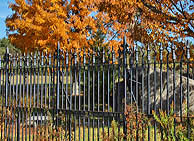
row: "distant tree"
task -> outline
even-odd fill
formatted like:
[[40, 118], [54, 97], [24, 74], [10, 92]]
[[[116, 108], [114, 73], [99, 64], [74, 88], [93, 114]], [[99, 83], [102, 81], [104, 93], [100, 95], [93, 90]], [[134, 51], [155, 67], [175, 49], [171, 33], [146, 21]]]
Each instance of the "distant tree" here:
[[8, 46], [9, 50], [9, 53], [12, 54], [16, 54], [16, 53], [20, 54], [22, 52], [20, 50], [13, 46], [9, 40], [10, 39], [5, 38], [1, 38], [3, 39], [0, 39], [0, 56], [2, 56], [6, 53], [6, 49]]

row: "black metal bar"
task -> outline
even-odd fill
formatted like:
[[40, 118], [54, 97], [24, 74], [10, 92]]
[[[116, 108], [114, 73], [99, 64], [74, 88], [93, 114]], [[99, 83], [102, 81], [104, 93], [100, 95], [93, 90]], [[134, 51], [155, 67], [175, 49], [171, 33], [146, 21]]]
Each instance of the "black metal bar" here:
[[[73, 91], [74, 97], [74, 110], [78, 109], [77, 108], [77, 85], [76, 87], [77, 83], [77, 53], [75, 50], [74, 57], [74, 82], [75, 80], [74, 85], [74, 93]], [[74, 140], [76, 140], [76, 114], [74, 114]]]
[[7, 136], [7, 113], [8, 99], [8, 82], [9, 84], [8, 80], [9, 82], [8, 77], [9, 62], [9, 51], [7, 47], [6, 51], [5, 58], [5, 66], [6, 64], [5, 73], [5, 113], [4, 128], [4, 137], [6, 140]]
[[[173, 103], [174, 101], [173, 110], [175, 115], [176, 111], [176, 90], [175, 92], [176, 88], [176, 82], [175, 84], [176, 80], [176, 76], [175, 69], [176, 69], [175, 62], [176, 60], [175, 47], [176, 46], [172, 45], [172, 52], [173, 66]], [[176, 137], [176, 118], [174, 118], [174, 134]]]
[[[105, 112], [105, 73], [104, 75], [105, 71], [104, 73], [105, 67], [105, 50], [103, 49], [102, 59], [104, 60], [102, 60], [103, 62], [102, 61], [103, 65], [102, 68], [103, 66], [102, 71], [102, 100], [103, 112]], [[104, 138], [104, 132], [105, 134], [104, 125], [104, 115], [103, 117], [102, 126], [103, 130], [102, 128], [103, 132], [103, 140]]]
[[[120, 47], [118, 53], [119, 51], [119, 55], [117, 59], [118, 63], [118, 77], [117, 92], [117, 103], [118, 107], [117, 108], [117, 112], [121, 112], [120, 105], [120, 95], [121, 97], [120, 90], [120, 83], [121, 73], [120, 75], [121, 71], [120, 69], [121, 65], [121, 61], [120, 60], [121, 54]], [[118, 126], [118, 134], [121, 134], [120, 124]], [[116, 117], [118, 118], [118, 122], [120, 123], [120, 117], [121, 116]], [[120, 137], [118, 140], [120, 141]]]
[[24, 133], [24, 115], [25, 111], [23, 109], [22, 111], [22, 141], [23, 141], [25, 136]]
[[[85, 100], [86, 94], [86, 55], [85, 48], [84, 48], [83, 63], [84, 67], [83, 65], [84, 68], [83, 69], [84, 73], [83, 71], [84, 74], [83, 75], [84, 91], [83, 94], [84, 92], [83, 99], [83, 109], [84, 113], [86, 110], [85, 106], [86, 108], [86, 98]], [[85, 115], [83, 118], [83, 141], [85, 141]]]
[[138, 47], [136, 44], [135, 48], [135, 52], [136, 62], [136, 70], [135, 68], [136, 75], [135, 73], [136, 77], [135, 75], [136, 81], [135, 79], [136, 83], [135, 81], [136, 86], [135, 84], [135, 92], [136, 92], [135, 96], [136, 94], [135, 98], [136, 102], [135, 100], [136, 104], [136, 128], [137, 126], [136, 133], [136, 140], [138, 141], [139, 139], [139, 129], [138, 116], [138, 112], [139, 108], [138, 110], [139, 106], [139, 95], [138, 94], [139, 86], [137, 85], [139, 85], [138, 81], [139, 83], [138, 78], [139, 74], [138, 70], [139, 72], [138, 66], [139, 68], [138, 63], [139, 60], [138, 55]]
[[[93, 59], [92, 64], [92, 74], [93, 72], [92, 76], [93, 80], [92, 78], [92, 99], [93, 97], [92, 102], [92, 108], [93, 106], [92, 110], [94, 113], [95, 109], [95, 53], [93, 49], [93, 53], [92, 58]], [[93, 137], [92, 135], [93, 138], [91, 139], [95, 140], [95, 129], [94, 131], [95, 127], [94, 129], [95, 124], [94, 126], [95, 122], [94, 115], [93, 113], [92, 125], [93, 131], [93, 135], [92, 133]]]
[[[68, 52], [66, 51], [65, 57], [66, 61], [65, 65], [66, 63], [66, 85], [65, 98], [65, 109], [68, 109], [69, 106], [70, 109], [70, 105], [68, 106], [68, 102], [71, 102], [69, 101], [68, 100], [68, 79], [69, 81], [68, 76], [69, 76], [68, 73], [69, 70], [67, 69], [69, 68], [68, 66], [69, 60], [68, 59], [69, 55], [68, 57]], [[67, 115], [65, 115], [66, 119], [65, 117], [65, 131], [66, 129], [65, 133], [65, 137], [67, 141]]]
[[[138, 80], [139, 73], [138, 70], [139, 72], [138, 66], [139, 68], [138, 63], [139, 60], [138, 55], [138, 46], [136, 45], [135, 51], [136, 61], [136, 65], [135, 74], [136, 72], [135, 76], [136, 80], [135, 78], [135, 88], [136, 86], [135, 91], [135, 98], [136, 102], [135, 100], [137, 111], [138, 113], [139, 100], [138, 91], [139, 87], [138, 89], [139, 82], [138, 84], [139, 81]], [[137, 132], [138, 134], [138, 131]]]
[[182, 79], [182, 74], [183, 76], [182, 72], [183, 66], [182, 67], [183, 63], [182, 65], [183, 61], [183, 59], [184, 51], [181, 55], [180, 66], [180, 118], [182, 123], [183, 120], [182, 115], [182, 111], [183, 97], [183, 92]]
[[[21, 103], [22, 97], [21, 95], [22, 91], [22, 57], [20, 57], [19, 60], [19, 100], [18, 98], [19, 102], [19, 107], [21, 107]], [[18, 124], [18, 136], [17, 140], [19, 141], [21, 137], [20, 136], [20, 128], [21, 124], [20, 126], [21, 120], [21, 115], [23, 111], [19, 111]]]
[[51, 59], [51, 55], [49, 52], [49, 84], [48, 88], [49, 86], [48, 93], [48, 99], [49, 97], [48, 103], [48, 107], [50, 110], [51, 106], [51, 98], [50, 100], [51, 96], [51, 88], [52, 86], [51, 85], [52, 81], [51, 83], [52, 75], [52, 70]]
[[[41, 77], [40, 88], [41, 86], [40, 91], [40, 111], [41, 109], [40, 114], [40, 118], [41, 122], [40, 120], [41, 124], [40, 122], [41, 126], [40, 124], [41, 128], [43, 128], [43, 118], [44, 114], [43, 116], [44, 109], [43, 111], [43, 84], [44, 86], [43, 81], [43, 79], [44, 75], [43, 77], [44, 69], [44, 56], [42, 51], [40, 58], [40, 72], [41, 70], [40, 74], [41, 72]], [[40, 134], [40, 136], [44, 136], [44, 132], [43, 130]], [[37, 118], [39, 118], [38, 116]]]
[[[37, 83], [36, 82], [37, 88], [37, 89], [36, 93], [37, 97], [36, 101], [37, 99], [36, 103], [37, 102], [36, 104], [36, 108], [41, 108], [40, 105], [40, 95], [41, 97], [40, 92], [40, 87], [41, 81], [38, 79], [42, 77], [40, 77], [41, 65], [40, 67], [41, 63], [41, 59], [40, 52], [38, 52], [37, 59], [37, 64], [36, 69], [37, 67], [36, 71], [37, 75], [36, 79]], [[39, 115], [41, 111], [37, 111], [35, 115], [36, 115], [35, 119], [34, 119], [37, 126], [38, 126], [39, 122], [39, 118], [40, 116]], [[38, 128], [36, 128], [36, 132], [38, 135]], [[36, 139], [38, 138], [37, 136]]]
[[22, 114], [22, 141], [25, 139], [25, 130], [24, 132], [25, 127], [24, 118], [24, 114], [27, 112], [24, 110], [25, 104], [25, 80], [26, 82], [25, 77], [25, 66], [26, 68], [25, 64], [26, 66], [25, 61], [25, 52], [24, 55], [22, 57], [22, 66], [23, 64], [22, 69], [23, 70], [22, 73], [23, 80], [22, 87], [22, 105], [23, 109]]
[[[60, 73], [61, 75], [60, 75], [60, 82], [61, 82], [61, 96], [62, 98], [61, 98], [61, 109], [64, 110], [64, 93], [65, 93], [65, 90], [64, 90], [64, 78], [65, 78], [65, 75], [64, 74], [65, 74], [64, 68], [65, 68], [65, 59], [64, 59], [64, 52], [62, 50], [61, 61], [62, 61], [62, 69], [61, 70], [62, 72]], [[61, 124], [62, 131], [61, 131], [61, 140], [64, 140], [63, 137], [65, 135], [63, 134], [64, 127], [65, 125], [64, 125], [64, 120], [66, 120], [66, 116], [65, 116], [65, 119], [64, 118], [60, 118], [60, 119], [62, 123], [60, 123]], [[66, 115], [62, 113], [62, 117], [63, 117], [63, 115]], [[67, 130], [65, 130], [65, 133]], [[63, 77], [61, 78], [61, 77]], [[61, 80], [62, 79], [62, 80]]]
[[[144, 105], [144, 74], [145, 70], [143, 69], [145, 69], [144, 62], [144, 52], [141, 48], [142, 56], [141, 54], [142, 60], [141, 59], [142, 63], [141, 61], [142, 65], [141, 64], [142, 69], [141, 71], [142, 75], [141, 80], [142, 78], [141, 84], [142, 82], [141, 88], [142, 94], [141, 92], [142, 96], [142, 111], [143, 115], [145, 112], [144, 108], [145, 110]], [[144, 141], [144, 127], [142, 127], [142, 140]], [[141, 123], [144, 124], [144, 123], [145, 122]]]
[[112, 84], [113, 82], [112, 87], [112, 106], [113, 104], [112, 108], [112, 112], [115, 112], [115, 68], [116, 70], [115, 65], [115, 53], [113, 47], [112, 48]]
[[[33, 110], [36, 106], [36, 101], [35, 103], [36, 99], [36, 54], [34, 54], [33, 61]], [[36, 128], [35, 116], [34, 118], [35, 114], [34, 109], [33, 111], [33, 134], [32, 139], [34, 140], [36, 139], [35, 135], [36, 133], [35, 126]]]
[[[80, 54], [81, 50], [80, 50], [79, 54], [78, 57], [79, 55], [78, 69], [78, 89], [79, 93], [78, 91], [79, 96], [78, 105], [78, 110], [81, 111], [81, 95], [80, 97], [81, 93], [81, 62], [82, 64], [81, 59], [81, 55]], [[81, 140], [81, 121], [80, 114], [78, 118], [79, 133], [79, 141]]]
[[[26, 121], [25, 126], [26, 124], [25, 129], [25, 140], [27, 141], [28, 137], [29, 139], [30, 137], [27, 132], [28, 132], [27, 130], [28, 124], [28, 119], [31, 119], [29, 118], [28, 118], [28, 114], [30, 118], [31, 114], [31, 110], [29, 106], [29, 102], [28, 104], [30, 98], [29, 95], [29, 54], [27, 53], [25, 60], [26, 58], [26, 108], [30, 109], [28, 110], [26, 110], [26, 118], [25, 119]], [[30, 134], [30, 127], [29, 129], [29, 134]], [[24, 86], [25, 88], [25, 85]]]
[[[108, 108], [108, 112], [110, 112], [110, 62], [109, 64], [110, 58], [110, 50], [109, 48], [108, 55], [108, 59], [107, 64], [108, 62], [107, 67], [107, 100]], [[110, 120], [109, 116], [107, 120], [108, 128], [108, 136], [110, 136], [110, 121], [108, 120]]]
[[[56, 125], [55, 126], [57, 129], [56, 120], [56, 116], [57, 116], [55, 112], [56, 112], [57, 106], [56, 108], [57, 104], [55, 103], [57, 103], [56, 99], [57, 101], [56, 95], [57, 97], [56, 93], [57, 95], [56, 91], [55, 82], [56, 84], [55, 80], [56, 76], [55, 78], [55, 73], [56, 69], [54, 68], [57, 68], [57, 64], [55, 64], [57, 59], [58, 59], [57, 56], [56, 57], [54, 53], [52, 57], [53, 58], [52, 71], [52, 78], [51, 83], [52, 81], [52, 105], [51, 106], [52, 112], [51, 116], [52, 114], [52, 119], [54, 123], [53, 122], [54, 125], [52, 126]], [[51, 139], [52, 141], [54, 137], [54, 136], [52, 134]]]
[[11, 139], [11, 132], [10, 134], [11, 130], [11, 125], [13, 112], [12, 107], [9, 105], [12, 105], [12, 102], [13, 98], [12, 100], [11, 85], [12, 71], [12, 62], [11, 64], [12, 60], [12, 58], [10, 55], [9, 59], [8, 70], [8, 93], [9, 97], [8, 106], [10, 107], [6, 108], [11, 112], [11, 115], [8, 115], [8, 140]]
[[126, 57], [127, 59], [126, 54], [126, 50], [128, 46], [127, 47], [126, 37], [125, 35], [123, 43], [123, 67], [122, 65], [123, 69], [124, 84], [124, 102], [123, 117], [123, 131], [125, 136], [124, 139], [124, 140], [128, 139], [126, 138], [127, 136], [127, 129], [126, 120], [125, 113], [127, 109], [126, 106], [127, 108], [127, 64]]
[[[162, 70], [163, 72], [163, 48], [161, 43], [160, 52], [160, 108], [161, 110], [163, 105], [161, 104], [163, 104], [162, 101], [163, 85], [163, 75]], [[161, 139], [163, 139], [163, 134], [162, 132]], [[161, 130], [163, 131], [161, 124], [160, 126]]]
[[29, 140], [31, 140], [31, 122], [34, 122], [32, 121], [31, 120], [32, 114], [30, 113], [34, 112], [32, 106], [32, 96], [33, 98], [32, 93], [33, 89], [32, 91], [32, 87], [33, 77], [32, 79], [33, 73], [33, 61], [32, 57], [33, 57], [31, 53], [30, 58], [30, 106], [29, 104], [30, 108], [29, 125]]
[[[64, 76], [65, 72], [64, 70], [65, 66], [65, 61], [64, 57], [64, 53], [63, 51], [61, 56], [62, 64], [62, 72], [60, 73], [61, 75], [60, 79], [63, 79], [59, 81], [61, 82], [61, 89], [62, 90], [61, 93], [61, 98], [62, 96], [61, 101], [61, 109], [64, 109], [64, 92], [65, 94], [64, 87], [64, 82], [65, 74]], [[63, 78], [61, 78], [61, 77], [62, 77]]]
[[[15, 79], [15, 76], [16, 62], [15, 63], [16, 59], [14, 54], [12, 61], [13, 60], [12, 64], [13, 62], [13, 72], [12, 70], [13, 74], [12, 77], [13, 75], [12, 80], [12, 95], [13, 93], [12, 98], [12, 134], [11, 132], [12, 136], [11, 134], [11, 140], [13, 141], [15, 139], [14, 135], [13, 131], [14, 133], [14, 127], [16, 130], [16, 126], [14, 125], [16, 125], [14, 121], [15, 121], [16, 117], [15, 114], [16, 116], [16, 110], [15, 105], [16, 107], [15, 98], [15, 81], [14, 83]], [[1, 72], [0, 74], [1, 76]], [[14, 108], [13, 106], [14, 104]]]
[[[18, 85], [19, 79], [18, 81], [19, 69], [19, 63], [18, 54], [16, 57], [16, 66], [17, 64], [16, 71], [16, 107], [19, 107], [18, 98], [18, 94], [19, 90]], [[17, 128], [15, 132], [16, 132], [16, 137], [17, 141], [19, 141], [20, 138], [19, 137], [20, 132], [19, 123], [19, 116], [20, 112], [17, 111], [18, 116], [17, 117], [16, 128]]]
[[[151, 113], [150, 109], [151, 111], [150, 106], [150, 59], [151, 61], [150, 50], [149, 46], [148, 44], [147, 53], [147, 59], [148, 63], [147, 78], [147, 87], [148, 85], [147, 92], [147, 115], [150, 115]], [[148, 141], [150, 140], [150, 127], [148, 124]]]
[[190, 91], [189, 86], [189, 78], [190, 80], [189, 76], [190, 64], [190, 48], [188, 40], [187, 39], [187, 44], [186, 42], [187, 48], [186, 47], [187, 55], [186, 53], [187, 57], [186, 55], [187, 61], [187, 138], [190, 139], [191, 130], [190, 117], [189, 119], [190, 113], [189, 112], [190, 106], [189, 108], [190, 105], [189, 100], [190, 96], [189, 95]]
[[[3, 90], [2, 86], [3, 86], [2, 82], [3, 78], [3, 73], [2, 73], [4, 69], [3, 70], [2, 63], [2, 59], [0, 55], [0, 88], [1, 102], [0, 100], [1, 104], [1, 121], [2, 123], [4, 119], [3, 118], [4, 114], [3, 113], [4, 110], [2, 109], [4, 108], [3, 105], [4, 105], [3, 102]], [[0, 138], [2, 141], [3, 137], [3, 128], [1, 125], [0, 129], [1, 127], [1, 134], [0, 132], [1, 138]]]
[[44, 135], [45, 137], [49, 129], [47, 129], [47, 127], [46, 122], [48, 119], [47, 120], [48, 115], [47, 114], [48, 110], [47, 99], [48, 94], [47, 91], [48, 93], [47, 86], [48, 88], [47, 78], [48, 74], [47, 76], [48, 71], [47, 68], [48, 70], [47, 64], [48, 66], [47, 62], [48, 64], [47, 51], [46, 54], [42, 57], [46, 60], [45, 61], [43, 60], [45, 64], [45, 68], [44, 73], [45, 77], [44, 75], [44, 85], [43, 83], [44, 89], [44, 109], [43, 107], [44, 114], [44, 118], [46, 121], [44, 121]]
[[[37, 74], [37, 94], [36, 92], [37, 96], [37, 104], [36, 105], [38, 109], [40, 106], [40, 102], [39, 104], [40, 98], [40, 89], [39, 91], [40, 87], [40, 83], [42, 82], [39, 81], [40, 75], [40, 52], [38, 52], [37, 61], [37, 72], [36, 70]], [[37, 111], [37, 113], [37, 118], [39, 115]]]
[[162, 109], [162, 94], [163, 90], [162, 92], [163, 88], [163, 80], [162, 75], [163, 65], [162, 67], [163, 63], [163, 49], [161, 44], [160, 51], [160, 109]]
[[[52, 71], [51, 58], [52, 58], [50, 53], [49, 52], [48, 61], [48, 68], [49, 66], [48, 75], [49, 78], [48, 82], [49, 80], [48, 84], [49, 82], [48, 87], [48, 107], [50, 110], [51, 106], [51, 95], [52, 81], [51, 82], [52, 78]], [[48, 130], [48, 134], [51, 132], [53, 131], [50, 131], [50, 127]], [[50, 140], [50, 136], [48, 136], [48, 140]]]
[[[99, 56], [100, 58], [100, 53], [98, 50], [97, 54], [98, 53], [97, 68], [98, 68], [97, 71], [97, 88], [98, 86], [97, 91], [97, 110], [99, 113], [100, 109], [100, 105], [99, 107], [100, 103], [100, 71], [99, 71], [101, 66], [100, 65], [100, 61]], [[98, 117], [97, 124], [97, 140], [99, 141], [100, 139], [100, 121]]]
[[[72, 82], [72, 73], [73, 69], [72, 66], [73, 68], [72, 63], [73, 57], [72, 53], [73, 54], [71, 49], [71, 56], [72, 54], [71, 58], [70, 62], [71, 60], [70, 65], [70, 103], [69, 110], [72, 110], [72, 92], [73, 94], [72, 89], [73, 89], [72, 86], [73, 85]], [[71, 129], [72, 131], [71, 127], [71, 123], [72, 119], [71, 120], [72, 116], [70, 113], [69, 118], [69, 141], [71, 141], [71, 137], [72, 139], [71, 134], [72, 134]]]
[[[4, 120], [4, 98], [3, 100], [4, 95], [3, 92], [4, 94], [3, 84], [4, 86], [3, 82], [4, 84], [4, 69], [3, 64], [2, 66], [3, 61], [0, 55], [0, 87], [1, 101], [1, 123], [2, 121], [1, 125], [2, 124]], [[3, 127], [1, 126], [1, 141], [3, 138]]]
[[169, 115], [170, 108], [169, 101], [169, 50], [167, 47], [167, 57], [166, 55], [167, 61], [167, 65], [166, 63], [167, 67], [167, 80], [166, 87], [167, 87], [166, 91], [167, 95], [166, 96], [166, 103], [167, 115]]
[[59, 117], [58, 117], [60, 105], [60, 98], [59, 100], [60, 96], [60, 44], [58, 41], [57, 50], [57, 57], [56, 55], [57, 59], [57, 67], [56, 65], [57, 69], [56, 67], [57, 71], [56, 69], [57, 73], [57, 83], [56, 81], [57, 85], [56, 98], [56, 112], [55, 110], [56, 114], [55, 112], [56, 116], [56, 121], [57, 133], [58, 131], [59, 123], [58, 122], [59, 118], [58, 120]]
[[[156, 68], [156, 59], [157, 53], [155, 49], [154, 51], [154, 77], [153, 75], [154, 79], [154, 111], [157, 112], [156, 109], [157, 111], [156, 102], [156, 91], [157, 83], [157, 79], [156, 76], [157, 78], [156, 71], [157, 73]], [[154, 141], [158, 140], [157, 139], [157, 128], [156, 121], [154, 121]]]
[[[91, 55], [90, 57], [90, 52], [88, 49], [88, 62], [86, 63], [88, 63], [87, 67], [88, 71], [87, 70], [88, 76], [87, 80], [88, 79], [87, 85], [88, 85], [87, 93], [88, 92], [87, 94], [88, 98], [88, 104], [87, 102], [88, 106], [87, 104], [88, 108], [88, 111], [90, 111], [90, 91], [91, 93], [90, 88], [90, 59]], [[88, 121], [87, 120], [88, 124], [88, 140], [90, 140], [90, 116], [88, 113], [88, 117], [87, 119]]]

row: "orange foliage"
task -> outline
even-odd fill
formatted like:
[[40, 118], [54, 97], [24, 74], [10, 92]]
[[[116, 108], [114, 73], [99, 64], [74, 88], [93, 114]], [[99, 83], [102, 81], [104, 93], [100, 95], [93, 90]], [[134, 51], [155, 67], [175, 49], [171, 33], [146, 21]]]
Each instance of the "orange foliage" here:
[[119, 45], [122, 43], [121, 40], [125, 34], [127, 37], [127, 42], [132, 45], [134, 41], [139, 41], [145, 44], [153, 42], [160, 42], [167, 43], [185, 37], [194, 37], [193, 29], [194, 25], [193, 19], [194, 15], [193, 9], [194, 5], [192, 0], [186, 0], [182, 1], [178, 0], [103, 0], [48, 0], [50, 1], [42, 0], [15, 0], [15, 3], [9, 5], [14, 12], [11, 16], [7, 18], [6, 22], [9, 38], [13, 44], [25, 51], [43, 50], [48, 52], [56, 50], [57, 42], [60, 40], [61, 48], [65, 50], [85, 48], [92, 48], [98, 44], [99, 46], [98, 38], [94, 38], [99, 31], [106, 37], [101, 42], [100, 46], [112, 46], [117, 50]]
[[93, 47], [96, 43], [96, 39], [91, 37], [94, 37], [99, 30], [105, 35], [106, 41], [102, 39], [101, 44], [105, 44], [105, 42], [111, 40], [111, 45], [117, 45], [121, 42], [115, 40], [115, 31], [121, 28], [121, 24], [117, 23], [111, 25], [108, 15], [102, 12], [96, 12], [98, 8], [94, 2], [95, 1], [83, 0], [52, 0], [48, 1], [42, 0], [15, 0], [15, 3], [11, 3], [10, 7], [14, 12], [11, 16], [6, 19], [6, 24], [9, 38], [13, 44], [24, 51], [32, 51], [39, 50], [48, 52], [52, 52], [56, 49], [58, 40], [60, 42], [61, 48], [65, 50], [70, 50], [72, 49], [77, 50], [81, 48], [88, 48]]
[[[161, 42], [164, 44], [171, 42], [176, 42], [177, 49], [178, 48], [185, 46], [182, 41], [186, 37], [194, 37], [194, 0], [99, 0], [101, 4], [99, 5], [99, 9], [103, 11], [107, 12], [112, 19], [118, 19], [119, 23], [122, 23], [122, 27], [126, 26], [128, 30], [127, 37], [133, 41], [139, 41], [145, 44], [150, 43], [156, 42]], [[183, 50], [178, 49], [176, 51], [179, 55]], [[191, 58], [194, 58], [193, 54], [191, 54]], [[185, 52], [186, 52], [186, 48], [184, 48]]]

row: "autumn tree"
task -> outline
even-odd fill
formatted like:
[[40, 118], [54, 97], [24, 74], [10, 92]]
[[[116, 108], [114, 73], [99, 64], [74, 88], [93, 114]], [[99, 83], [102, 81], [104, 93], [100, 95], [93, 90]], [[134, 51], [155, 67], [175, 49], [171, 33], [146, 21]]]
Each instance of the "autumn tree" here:
[[106, 37], [106, 41], [110, 41], [109, 44], [111, 45], [115, 45], [119, 42], [115, 40], [115, 32], [119, 25], [113, 25], [114, 23], [110, 21], [106, 13], [100, 12], [99, 11], [94, 1], [84, 0], [52, 0], [48, 1], [42, 0], [15, 0], [15, 3], [11, 3], [10, 7], [14, 13], [6, 19], [6, 24], [9, 38], [13, 44], [20, 48], [24, 51], [29, 51], [40, 50], [50, 52], [54, 51], [56, 49], [57, 43], [59, 40], [62, 49], [67, 50], [74, 49], [83, 48], [90, 49], [96, 42], [94, 37], [100, 29]]
[[95, 46], [99, 39], [93, 37], [97, 37], [100, 31], [105, 37], [103, 41], [101, 41], [101, 47], [110, 47], [114, 46], [115, 52], [118, 52], [118, 48], [121, 45], [123, 36], [127, 36], [127, 43], [132, 44], [134, 39], [139, 40], [140, 37], [144, 37], [144, 39], [151, 40], [146, 31], [137, 21], [137, 5], [136, 0], [127, 1], [123, 1], [83, 0], [53, 0], [49, 1], [41, 0], [15, 0], [15, 3], [11, 3], [10, 6], [13, 12], [11, 16], [7, 18], [6, 22], [8, 34], [9, 38], [13, 44], [20, 48], [24, 51], [30, 51], [41, 50], [49, 52], [53, 52], [56, 48], [58, 40], [61, 44], [61, 48], [65, 50], [85, 48], [87, 49], [92, 48]]
[[15, 0], [15, 3], [10, 4], [13, 14], [7, 18], [6, 22], [9, 38], [13, 44], [22, 49], [32, 51], [37, 50], [52, 51], [56, 49], [57, 41], [60, 41], [62, 49], [66, 50], [82, 48], [91, 49], [98, 42], [96, 38], [92, 38], [99, 33], [99, 29], [105, 35], [105, 39], [102, 43], [106, 46], [113, 47], [117, 51], [122, 42], [121, 41], [124, 35], [127, 36], [127, 41], [131, 46], [134, 42], [138, 41], [144, 44], [162, 42], [165, 44], [172, 42], [177, 45], [177, 49], [181, 47], [182, 41], [185, 37], [193, 37], [194, 35], [193, 10], [194, 4], [193, 0], [183, 0], [185, 1], [177, 0], [174, 1], [170, 0], [164, 0], [166, 1], [156, 0], [151, 1], [149, 0], [52, 0], [48, 1], [44, 0]]
[[[162, 42], [165, 46], [169, 46], [166, 44], [173, 43], [176, 45], [176, 51], [178, 56], [184, 52], [183, 48], [185, 45], [184, 39], [193, 39], [194, 35], [194, 0], [164, 0], [166, 1], [160, 0], [152, 0], [154, 1], [146, 0], [100, 0], [99, 3], [99, 9], [108, 13], [110, 17], [115, 17], [113, 18], [120, 20], [118, 21], [124, 25], [131, 25], [131, 23], [135, 23], [133, 27], [130, 31], [132, 41], [139, 41], [145, 44], [149, 43], [153, 43], [157, 44], [158, 42]], [[129, 18], [129, 11], [133, 11], [134, 14]], [[191, 60], [194, 57], [192, 52]], [[121, 14], [127, 17], [126, 18], [122, 17]], [[191, 46], [191, 50], [194, 48]]]
[[[176, 48], [177, 59], [180, 59], [183, 52], [186, 52], [186, 45], [184, 39], [189, 39], [193, 40], [194, 36], [194, 5], [194, 1], [192, 0], [179, 0], [153, 1], [151, 2], [147, 0], [141, 0], [141, 5], [140, 3], [139, 7], [142, 11], [142, 18], [143, 16], [146, 22], [144, 23], [151, 23], [147, 25], [147, 29], [151, 29], [150, 36], [151, 36], [157, 41], [164, 42], [162, 43], [167, 44], [170, 42], [175, 44]], [[194, 58], [194, 55], [192, 49], [193, 51], [194, 46], [190, 46], [191, 62]]]

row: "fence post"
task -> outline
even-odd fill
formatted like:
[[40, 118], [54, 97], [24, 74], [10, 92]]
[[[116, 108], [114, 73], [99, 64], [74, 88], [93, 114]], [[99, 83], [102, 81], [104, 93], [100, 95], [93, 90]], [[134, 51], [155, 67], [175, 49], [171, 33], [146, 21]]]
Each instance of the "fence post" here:
[[127, 42], [126, 41], [126, 36], [124, 36], [123, 43], [123, 47], [122, 45], [123, 49], [123, 69], [124, 83], [124, 104], [123, 119], [123, 124], [124, 136], [125, 134], [124, 140], [127, 140], [127, 124], [126, 120], [125, 113], [127, 110], [126, 111], [126, 106], [127, 102], [126, 104], [127, 96], [127, 82], [126, 78], [127, 78], [126, 72], [127, 68], [126, 55]]
[[7, 104], [8, 88], [8, 72], [9, 58], [9, 50], [7, 47], [5, 56], [6, 70], [6, 83], [5, 81], [6, 85], [6, 89], [4, 90], [6, 90], [5, 95], [6, 93], [5, 98], [5, 103], [6, 109], [8, 105]]
[[58, 91], [60, 91], [59, 87], [60, 83], [59, 85], [60, 81], [60, 44], [58, 41], [57, 50], [57, 93], [56, 108], [56, 117], [57, 115], [56, 120], [56, 125], [58, 128], [58, 117], [59, 103], [59, 96], [60, 92]]
[[[150, 50], [151, 52], [150, 47], [148, 43], [147, 50], [147, 61], [148, 65], [147, 74], [147, 87], [148, 85], [147, 92], [147, 112], [148, 118], [150, 116], [151, 112], [150, 107], [151, 109], [150, 102], [150, 90], [151, 92], [150, 88], [151, 90], [150, 85], [150, 59], [151, 61]], [[150, 127], [148, 124], [148, 141], [150, 141]]]
[[186, 46], [186, 51], [187, 65], [187, 137], [190, 138], [190, 132], [191, 134], [190, 128], [191, 128], [190, 124], [190, 120], [189, 117], [190, 119], [189, 107], [190, 103], [189, 105], [189, 97], [190, 99], [189, 92], [190, 92], [189, 89], [189, 77], [190, 63], [190, 48], [188, 40], [187, 39]]
[[7, 136], [7, 107], [8, 109], [7, 105], [8, 107], [7, 103], [8, 91], [8, 82], [9, 84], [8, 76], [9, 74], [8, 73], [9, 69], [8, 71], [9, 67], [9, 50], [7, 46], [6, 52], [4, 57], [5, 61], [6, 68], [5, 73], [5, 78], [6, 76], [5, 81], [5, 120], [4, 133], [4, 137], [6, 140]]

